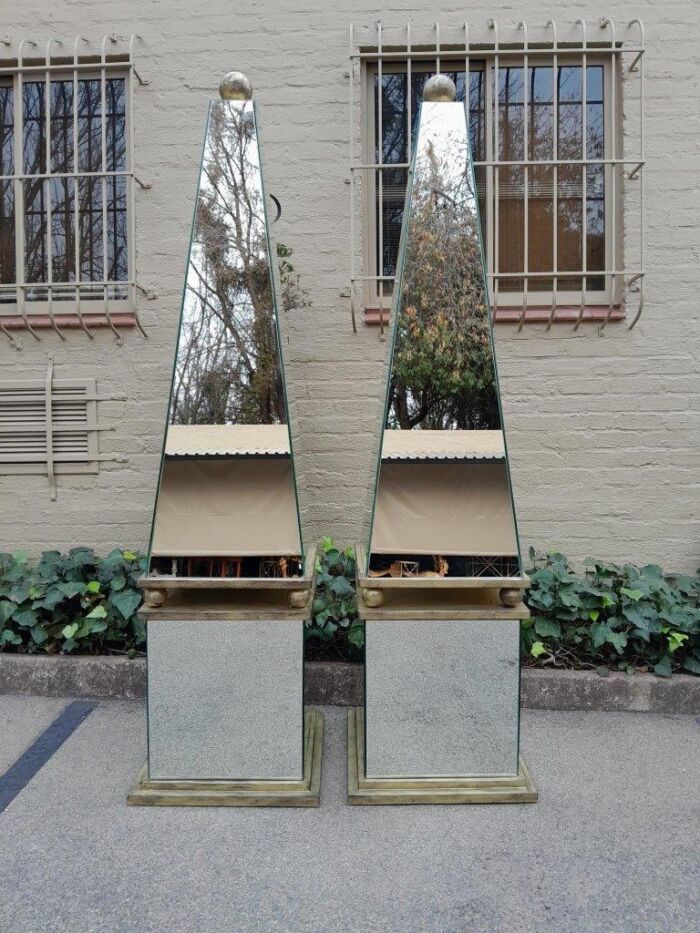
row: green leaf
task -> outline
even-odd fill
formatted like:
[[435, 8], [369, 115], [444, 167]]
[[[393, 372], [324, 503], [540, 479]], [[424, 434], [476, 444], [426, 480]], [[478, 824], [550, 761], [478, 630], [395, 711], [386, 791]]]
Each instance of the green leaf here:
[[16, 604], [7, 600], [0, 600], [0, 624], [6, 623], [11, 617], [16, 608]]
[[13, 620], [19, 625], [23, 627], [32, 627], [38, 622], [38, 616], [35, 610], [28, 609], [23, 611], [15, 613], [13, 616]]
[[110, 594], [109, 601], [125, 619], [130, 618], [141, 603], [141, 594], [134, 590], [124, 590]]
[[138, 556], [135, 552], [128, 550], [124, 550], [123, 555], [124, 559], [131, 562], [136, 561]]
[[571, 591], [562, 590], [559, 595], [559, 600], [561, 604], [569, 608], [579, 608], [581, 605], [581, 601], [579, 596], [575, 592]]
[[588, 614], [590, 619], [595, 623], [598, 619], [600, 615], [600, 611], [598, 610], [591, 610]]
[[653, 668], [655, 674], [660, 677], [670, 677], [672, 673], [672, 666], [670, 656], [664, 656]]
[[609, 632], [606, 639], [607, 642], [615, 647], [618, 654], [621, 654], [623, 649], [626, 647], [628, 639], [627, 635], [622, 632]]
[[351, 628], [348, 634], [348, 642], [357, 648], [363, 648], [365, 641], [365, 636], [364, 625], [361, 623], [356, 623]]
[[41, 625], [36, 625], [30, 629], [30, 633], [33, 641], [37, 644], [42, 644], [48, 640], [48, 634], [45, 630]]
[[549, 619], [545, 617], [539, 617], [541, 618], [536, 618], [534, 627], [537, 634], [543, 637], [551, 637], [560, 638], [562, 633], [560, 624], [558, 621]]
[[57, 589], [61, 591], [66, 598], [72, 598], [78, 595], [84, 594], [86, 590], [86, 584], [79, 582], [70, 582], [66, 583], [61, 583], [57, 585]]
[[625, 587], [621, 587], [620, 592], [626, 596], [634, 601], [638, 601], [640, 599], [644, 596], [644, 591], [637, 589], [629, 589]]
[[63, 627], [62, 632], [63, 637], [67, 640], [72, 639], [80, 627], [79, 623], [72, 623]]
[[692, 673], [700, 675], [700, 661], [692, 657], [687, 657], [684, 662], [683, 667]]
[[9, 629], [5, 629], [0, 636], [0, 642], [6, 644], [10, 644], [17, 646], [22, 644], [22, 639], [20, 635], [14, 632]]
[[688, 640], [688, 635], [684, 633], [674, 631], [669, 633], [667, 639], [669, 650], [672, 654], [683, 646], [684, 642]]
[[354, 588], [345, 577], [339, 576], [333, 578], [329, 585], [332, 592], [339, 596], [349, 596], [354, 594]]
[[29, 589], [25, 585], [17, 584], [10, 589], [9, 597], [14, 603], [20, 604], [29, 599]]
[[93, 625], [92, 621], [88, 618], [86, 618], [74, 634], [73, 638], [78, 639], [86, 637], [92, 633], [93, 629]]
[[117, 575], [111, 580], [110, 585], [113, 592], [119, 591], [125, 588], [127, 582], [126, 577], [120, 574], [121, 575]]
[[88, 582], [85, 588], [86, 593], [96, 594], [100, 592], [101, 585], [98, 580], [93, 580]]
[[58, 605], [65, 599], [64, 593], [56, 586], [48, 590], [42, 601], [43, 607], [50, 611], [54, 609]]
[[535, 658], [539, 657], [543, 654], [549, 653], [546, 647], [542, 642], [538, 641], [531, 646], [530, 650], [530, 654]]
[[101, 604], [94, 607], [91, 611], [86, 617], [86, 619], [103, 619], [107, 617], [107, 611], [104, 605]]

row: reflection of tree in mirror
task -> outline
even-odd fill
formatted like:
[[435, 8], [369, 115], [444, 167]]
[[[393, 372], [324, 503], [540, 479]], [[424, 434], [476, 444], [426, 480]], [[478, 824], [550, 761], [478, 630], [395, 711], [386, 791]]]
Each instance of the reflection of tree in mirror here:
[[278, 348], [259, 159], [252, 107], [219, 102], [211, 108], [189, 263], [170, 421], [181, 424], [253, 424], [286, 422], [286, 414]]
[[403, 429], [496, 429], [500, 427], [485, 289], [481, 257], [479, 223], [465, 140], [451, 137], [446, 145], [435, 146], [430, 142], [418, 155], [413, 187], [390, 389], [387, 427]]

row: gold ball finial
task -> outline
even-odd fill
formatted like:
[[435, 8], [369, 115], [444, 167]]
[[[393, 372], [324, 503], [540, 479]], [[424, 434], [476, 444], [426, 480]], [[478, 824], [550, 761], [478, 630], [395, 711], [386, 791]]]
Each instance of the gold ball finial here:
[[248, 100], [252, 98], [253, 94], [252, 86], [246, 75], [241, 72], [235, 71], [231, 71], [224, 76], [219, 86], [219, 92], [222, 99], [229, 100]]
[[454, 102], [456, 99], [456, 88], [455, 84], [447, 75], [441, 74], [437, 74], [430, 78], [425, 84], [423, 94], [423, 100], [433, 102]]

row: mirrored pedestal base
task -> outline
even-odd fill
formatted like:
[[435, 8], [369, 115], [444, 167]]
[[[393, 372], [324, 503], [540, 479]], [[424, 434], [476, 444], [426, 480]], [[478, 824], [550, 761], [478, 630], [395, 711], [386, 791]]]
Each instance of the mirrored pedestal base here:
[[537, 792], [524, 761], [519, 759], [518, 773], [513, 776], [414, 778], [399, 777], [385, 778], [366, 778], [365, 766], [364, 707], [356, 707], [348, 710], [348, 803], [352, 805], [450, 804], [531, 803], [537, 802]]
[[136, 783], [129, 793], [127, 800], [129, 805], [156, 806], [281, 807], [319, 807], [324, 723], [323, 715], [318, 710], [306, 709], [304, 724], [304, 772], [301, 780], [243, 780], [239, 781], [221, 780], [149, 780], [147, 765], [143, 766]]

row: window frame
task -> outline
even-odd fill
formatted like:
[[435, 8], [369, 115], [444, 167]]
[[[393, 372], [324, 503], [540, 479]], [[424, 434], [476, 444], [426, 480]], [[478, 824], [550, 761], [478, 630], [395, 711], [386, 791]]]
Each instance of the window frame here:
[[[65, 316], [89, 317], [94, 327], [94, 315], [104, 316], [112, 327], [113, 316], [136, 315], [135, 274], [134, 169], [133, 124], [133, 67], [131, 61], [121, 55], [101, 61], [77, 61], [27, 59], [10, 68], [0, 65], [0, 86], [13, 88], [14, 123], [13, 128], [13, 152], [14, 170], [11, 176], [0, 175], [0, 179], [13, 178], [15, 233], [15, 283], [3, 283], [0, 293], [16, 289], [17, 300], [0, 301], [0, 324], [4, 318], [27, 318], [30, 326], [33, 318], [48, 317], [54, 326], [57, 315], [65, 325]], [[54, 174], [49, 163], [41, 176], [45, 179], [65, 175], [72, 185], [87, 177], [104, 179], [114, 175], [125, 179], [126, 218], [126, 278], [107, 283], [103, 273], [103, 282], [94, 283], [80, 280], [81, 286], [95, 284], [95, 289], [103, 288], [103, 296], [54, 297], [51, 293], [51, 281], [29, 283], [25, 281], [25, 178], [23, 152], [24, 116], [22, 90], [25, 81], [44, 83], [69, 79], [74, 85], [80, 80], [97, 80], [103, 88], [111, 78], [123, 79], [124, 85], [125, 166], [117, 171], [106, 171], [106, 162], [99, 172], [78, 171], [75, 164], [72, 172]], [[36, 287], [48, 287], [46, 298], [28, 299], [25, 292]], [[109, 288], [120, 285], [126, 293], [123, 298], [110, 297]], [[47, 259], [47, 280], [52, 277]], [[106, 132], [101, 130], [101, 139], [106, 141]], [[106, 257], [106, 246], [103, 239], [103, 257]], [[47, 238], [52, 235], [47, 222]]]
[[[549, 317], [551, 309], [588, 307], [602, 311], [621, 304], [624, 295], [622, 254], [624, 239], [623, 221], [622, 146], [622, 118], [613, 126], [613, 108], [621, 117], [623, 113], [620, 75], [609, 53], [553, 50], [527, 58], [528, 67], [543, 64], [553, 68], [555, 56], [557, 67], [576, 66], [603, 66], [603, 116], [604, 144], [603, 159], [610, 160], [614, 151], [617, 163], [604, 162], [605, 270], [617, 270], [617, 275], [599, 273], [605, 284], [602, 291], [585, 290], [565, 291], [557, 289], [555, 303], [553, 290], [503, 291], [495, 287], [495, 211], [494, 188], [495, 168], [488, 166], [494, 155], [494, 71], [498, 54], [495, 50], [473, 51], [469, 54], [469, 72], [481, 70], [485, 73], [484, 127], [486, 146], [486, 162], [474, 160], [475, 169], [485, 165], [486, 189], [485, 248], [489, 298], [494, 314], [505, 312], [517, 321], [523, 309]], [[369, 275], [381, 275], [378, 266], [377, 194], [379, 169], [363, 172], [361, 199], [362, 223], [362, 262]], [[367, 166], [375, 162], [376, 130], [374, 88], [378, 67], [378, 59], [364, 60], [360, 72], [362, 162]], [[363, 298], [368, 324], [374, 315], [385, 320], [391, 306], [393, 285], [382, 295], [377, 281], [364, 281]], [[465, 53], [445, 50], [441, 54], [440, 72], [465, 71]], [[382, 74], [407, 73], [407, 59], [382, 59]], [[435, 72], [435, 54], [411, 60], [411, 72]], [[499, 60], [499, 67], [524, 67], [527, 53], [523, 52]], [[531, 273], [531, 277], [548, 278], [544, 273]], [[575, 270], [567, 273], [568, 277], [576, 277]], [[613, 94], [616, 99], [616, 108], [612, 106]]]

